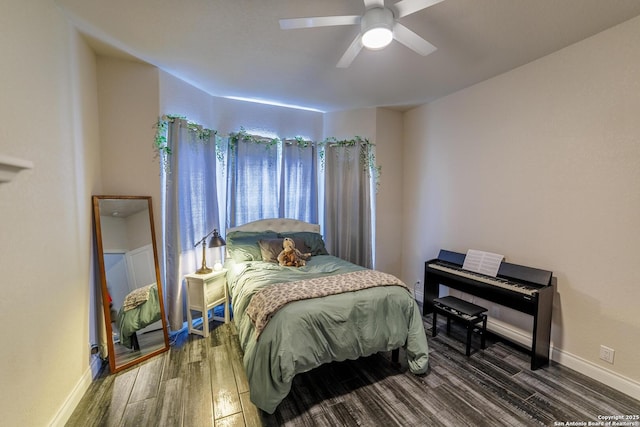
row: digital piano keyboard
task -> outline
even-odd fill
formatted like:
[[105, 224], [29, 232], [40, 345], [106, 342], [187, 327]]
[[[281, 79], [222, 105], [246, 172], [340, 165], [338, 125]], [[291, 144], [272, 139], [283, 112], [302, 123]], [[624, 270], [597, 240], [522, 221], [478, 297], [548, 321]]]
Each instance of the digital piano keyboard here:
[[503, 261], [498, 271], [497, 277], [488, 276], [463, 269], [465, 254], [445, 250], [441, 250], [437, 258], [426, 262], [425, 267], [423, 314], [427, 314], [433, 312], [433, 300], [439, 297], [440, 284], [461, 291], [533, 316], [533, 322], [531, 356], [531, 369], [535, 370], [549, 363], [552, 307], [554, 290], [552, 284], [552, 272], [540, 269], [508, 263]]

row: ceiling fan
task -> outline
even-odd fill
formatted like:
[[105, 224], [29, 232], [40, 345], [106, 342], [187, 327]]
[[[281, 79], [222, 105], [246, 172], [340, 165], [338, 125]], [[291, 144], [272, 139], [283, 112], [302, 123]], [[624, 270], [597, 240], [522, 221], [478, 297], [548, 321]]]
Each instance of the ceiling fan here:
[[336, 66], [340, 68], [348, 68], [363, 47], [374, 50], [385, 48], [394, 39], [421, 55], [425, 56], [435, 51], [436, 47], [397, 21], [398, 19], [439, 3], [444, 0], [402, 0], [389, 7], [385, 7], [384, 0], [364, 0], [366, 10], [363, 16], [357, 15], [333, 16], [284, 19], [278, 20], [282, 30], [344, 25], [361, 25], [361, 31], [342, 56]]

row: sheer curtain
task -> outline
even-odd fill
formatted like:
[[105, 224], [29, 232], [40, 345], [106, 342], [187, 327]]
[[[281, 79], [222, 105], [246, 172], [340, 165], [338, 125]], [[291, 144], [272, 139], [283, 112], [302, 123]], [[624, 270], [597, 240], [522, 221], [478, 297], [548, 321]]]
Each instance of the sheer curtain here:
[[227, 227], [233, 227], [259, 219], [285, 217], [316, 223], [318, 219], [318, 202], [317, 153], [314, 145], [309, 142], [295, 140], [282, 142], [260, 137], [249, 136], [230, 144], [227, 185]]
[[318, 223], [318, 182], [317, 149], [313, 144], [295, 140], [293, 141], [285, 141], [282, 148], [282, 173], [280, 205], [279, 216], [287, 218], [293, 218], [312, 223]]
[[201, 264], [202, 247], [193, 245], [215, 228], [220, 229], [216, 180], [217, 157], [215, 144], [216, 136], [208, 134], [205, 130], [180, 119], [171, 119], [168, 125], [167, 144], [171, 151], [166, 160], [168, 165], [163, 171], [163, 182], [164, 240], [165, 256], [163, 261], [168, 317], [170, 328], [174, 330], [182, 329], [184, 320], [184, 275], [194, 272]]
[[279, 207], [279, 155], [278, 144], [272, 144], [267, 140], [247, 139], [241, 138], [234, 144], [229, 144], [229, 148], [227, 204], [227, 226], [230, 228], [260, 219], [278, 217]]
[[328, 144], [325, 148], [325, 161], [324, 215], [325, 237], [328, 251], [333, 255], [368, 268], [373, 268], [373, 251], [374, 231], [375, 183], [376, 175], [372, 169], [375, 165], [373, 147], [370, 143], [359, 143], [352, 144]]

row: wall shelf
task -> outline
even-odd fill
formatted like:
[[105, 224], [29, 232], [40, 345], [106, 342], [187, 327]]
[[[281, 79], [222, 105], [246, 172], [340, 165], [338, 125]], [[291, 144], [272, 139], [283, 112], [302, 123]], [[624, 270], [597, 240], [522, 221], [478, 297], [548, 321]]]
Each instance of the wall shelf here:
[[12, 157], [0, 154], [0, 184], [3, 183], [10, 182], [21, 170], [33, 168], [33, 162]]

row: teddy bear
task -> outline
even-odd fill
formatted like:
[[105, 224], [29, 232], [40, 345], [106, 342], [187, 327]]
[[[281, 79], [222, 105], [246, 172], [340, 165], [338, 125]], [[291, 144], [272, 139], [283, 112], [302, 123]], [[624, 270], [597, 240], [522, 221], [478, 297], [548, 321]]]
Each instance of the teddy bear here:
[[280, 253], [277, 258], [279, 265], [284, 266], [301, 267], [306, 265], [306, 261], [311, 257], [311, 253], [303, 253], [296, 249], [294, 241], [290, 238], [284, 238], [283, 243], [283, 249]]

